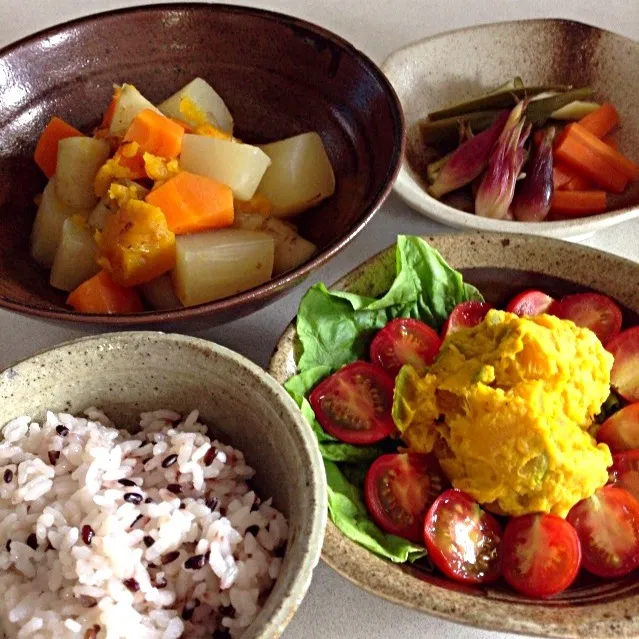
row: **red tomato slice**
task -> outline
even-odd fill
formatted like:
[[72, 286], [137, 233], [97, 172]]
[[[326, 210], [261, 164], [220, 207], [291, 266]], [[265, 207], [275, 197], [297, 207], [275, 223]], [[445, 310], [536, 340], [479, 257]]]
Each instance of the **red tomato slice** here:
[[633, 402], [639, 401], [639, 325], [624, 331], [606, 345], [607, 350], [612, 353], [615, 359], [611, 374], [611, 383], [618, 391], [621, 396], [628, 401]]
[[454, 489], [450, 489], [441, 494], [430, 507], [424, 525], [424, 540], [431, 560], [444, 574], [458, 581], [469, 583], [487, 583], [497, 580], [500, 575], [502, 528], [493, 516], [486, 512], [467, 493]]
[[639, 501], [639, 450], [633, 450], [613, 455], [613, 465], [610, 471], [611, 480], [617, 487], [625, 489]]
[[441, 343], [439, 336], [432, 328], [419, 320], [407, 318], [398, 318], [390, 322], [377, 333], [370, 346], [370, 356], [372, 361], [380, 365], [394, 378], [404, 364], [410, 364], [421, 373], [432, 363], [439, 350]]
[[607, 444], [613, 454], [635, 449], [639, 449], [639, 402], [625, 407], [615, 413], [604, 422], [599, 428], [597, 432], [597, 440], [598, 442]]
[[444, 325], [441, 332], [442, 340], [454, 332], [462, 328], [471, 328], [481, 323], [487, 313], [493, 307], [486, 302], [474, 301], [467, 301], [459, 304], [454, 308]]
[[442, 491], [450, 485], [434, 456], [415, 453], [385, 454], [374, 461], [367, 473], [364, 485], [365, 500], [369, 511], [376, 523], [386, 532], [420, 543], [423, 539], [423, 524], [428, 508]]
[[395, 428], [391, 413], [393, 398], [393, 381], [382, 368], [374, 364], [358, 361], [344, 367], [318, 384], [309, 396], [309, 401], [321, 426], [330, 434], [344, 442], [354, 444], [369, 444], [377, 442], [391, 434]]
[[521, 292], [513, 298], [505, 308], [506, 311], [516, 314], [521, 317], [530, 316], [536, 316], [548, 312], [550, 307], [555, 300], [544, 292], [538, 290], [530, 289]]
[[577, 326], [588, 328], [593, 331], [604, 345], [620, 332], [622, 323], [622, 314], [617, 304], [607, 296], [595, 293], [582, 293], [563, 297], [552, 309], [553, 313], [558, 317], [573, 321]]
[[581, 548], [579, 538], [574, 528], [565, 520], [557, 516], [548, 514], [531, 514], [510, 519], [505, 529], [502, 542], [502, 573], [506, 581], [516, 590], [530, 597], [549, 597], [563, 591], [571, 585], [578, 574], [581, 558]]
[[568, 514], [567, 519], [577, 531], [582, 546], [582, 566], [588, 571], [597, 576], [608, 578], [620, 577], [628, 574], [639, 566], [639, 503], [627, 490], [611, 485], [607, 485], [600, 489], [591, 497], [576, 504]]

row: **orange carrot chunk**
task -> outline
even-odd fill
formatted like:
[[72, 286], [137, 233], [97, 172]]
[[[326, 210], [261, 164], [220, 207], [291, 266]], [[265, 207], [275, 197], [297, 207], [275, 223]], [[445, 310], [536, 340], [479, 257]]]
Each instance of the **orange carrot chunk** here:
[[125, 135], [124, 140], [137, 142], [142, 152], [147, 152], [159, 156], [172, 159], [178, 156], [181, 150], [184, 133], [184, 128], [165, 116], [149, 109], [145, 109], [135, 117]]
[[596, 191], [558, 191], [554, 192], [551, 207], [551, 213], [555, 215], [559, 215], [565, 218], [581, 217], [606, 211], [606, 193], [603, 191]]
[[567, 184], [576, 178], [580, 177], [579, 172], [569, 165], [561, 162], [555, 162], [553, 168], [553, 183], [555, 189], [559, 189], [564, 188], [566, 184]]
[[560, 190], [573, 191], [587, 191], [593, 189], [592, 183], [587, 179], [582, 176], [576, 176], [566, 184], [562, 186]]
[[135, 289], [122, 287], [114, 282], [106, 271], [102, 270], [95, 276], [79, 285], [67, 298], [67, 304], [71, 306], [77, 311], [84, 313], [123, 314], [140, 312], [144, 310], [140, 299]]
[[121, 93], [121, 87], [114, 87], [114, 91], [112, 99], [104, 114], [103, 119], [101, 123], [100, 128], [109, 128], [111, 124], [116, 107]]
[[604, 189], [620, 194], [625, 189], [629, 179], [636, 179], [639, 175], [639, 166], [613, 149], [575, 123], [568, 126], [560, 138], [555, 148], [555, 155], [557, 159], [577, 169], [579, 173]]
[[619, 125], [620, 121], [619, 115], [615, 107], [611, 103], [606, 103], [583, 118], [579, 121], [579, 125], [596, 137], [602, 138], [612, 131], [616, 127]]
[[53, 116], [42, 133], [37, 143], [34, 155], [34, 159], [39, 168], [43, 171], [47, 178], [51, 178], [55, 173], [57, 164], [58, 144], [60, 140], [71, 137], [84, 136], [84, 134], [58, 117]]
[[177, 235], [231, 226], [234, 216], [233, 196], [230, 187], [205, 177], [182, 171], [159, 187], [151, 191], [145, 198], [148, 203], [160, 208], [165, 216], [170, 230]]
[[608, 135], [601, 139], [606, 145], [615, 150], [618, 150], [618, 144], [617, 139], [613, 136], [615, 135]]

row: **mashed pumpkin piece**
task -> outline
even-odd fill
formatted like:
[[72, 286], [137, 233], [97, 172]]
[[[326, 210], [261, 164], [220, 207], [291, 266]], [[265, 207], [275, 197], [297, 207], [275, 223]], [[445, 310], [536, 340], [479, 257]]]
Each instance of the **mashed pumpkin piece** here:
[[597, 445], [589, 431], [610, 391], [610, 375], [613, 359], [590, 330], [577, 327], [574, 323], [548, 315], [526, 318], [492, 309], [480, 325], [454, 333], [445, 341], [435, 362], [422, 378], [409, 365], [403, 368], [396, 382], [393, 416], [404, 440], [413, 451], [435, 452], [452, 484], [497, 512], [516, 516], [531, 512], [548, 512], [564, 516], [575, 503], [591, 495], [608, 481], [607, 467], [613, 462], [607, 445]]

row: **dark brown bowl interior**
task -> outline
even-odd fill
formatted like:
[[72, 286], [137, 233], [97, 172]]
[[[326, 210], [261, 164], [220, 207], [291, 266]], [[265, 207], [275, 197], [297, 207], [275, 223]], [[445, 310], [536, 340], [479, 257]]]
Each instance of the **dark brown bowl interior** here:
[[[191, 325], [211, 326], [255, 311], [299, 281], [345, 246], [367, 223], [390, 190], [399, 166], [403, 143], [403, 117], [397, 98], [383, 75], [370, 60], [338, 36], [301, 20], [265, 11], [221, 5], [179, 4], [122, 10], [75, 21], [35, 35], [0, 51], [0, 74], [5, 80], [0, 88], [0, 307], [49, 319], [111, 326], [169, 324], [189, 320]], [[28, 246], [31, 224], [36, 211], [33, 198], [46, 182], [31, 159], [38, 135], [52, 115], [58, 115], [87, 133], [96, 125], [111, 96], [113, 83], [133, 82], [151, 101], [160, 101], [198, 75], [209, 81], [224, 98], [236, 121], [236, 135], [245, 141], [260, 143], [315, 129], [321, 134], [336, 173], [337, 192], [330, 200], [297, 218], [301, 234], [318, 245], [319, 251], [310, 262], [260, 287], [220, 301], [175, 311], [143, 313], [131, 316], [82, 315], [65, 308], [63, 295], [48, 285], [48, 274], [31, 262]]]

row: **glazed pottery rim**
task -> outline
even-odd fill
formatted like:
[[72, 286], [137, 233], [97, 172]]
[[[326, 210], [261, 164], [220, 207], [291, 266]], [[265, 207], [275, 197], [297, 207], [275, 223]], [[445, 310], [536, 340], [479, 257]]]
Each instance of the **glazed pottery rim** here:
[[[367, 592], [404, 607], [462, 625], [486, 630], [534, 636], [571, 639], [583, 636], [612, 637], [638, 635], [619, 634], [633, 619], [589, 619], [580, 624], [574, 622], [571, 627], [554, 623], [549, 630], [549, 619], [534, 617], [541, 612], [554, 609], [552, 605], [545, 606], [543, 600], [515, 599], [511, 601], [495, 600], [490, 597], [455, 591], [452, 595], [455, 599], [455, 604], [439, 601], [438, 594], [442, 586], [422, 581], [407, 572], [393, 573], [393, 580], [389, 579], [388, 569], [410, 564], [395, 564], [376, 555], [345, 536], [329, 517], [322, 552], [323, 561], [348, 581]], [[420, 234], [427, 241], [453, 242], [458, 245], [473, 240], [486, 241], [492, 246], [527, 245], [543, 252], [547, 247], [564, 248], [570, 253], [579, 253], [594, 257], [598, 255], [610, 262], [639, 272], [639, 262], [595, 248], [571, 243], [561, 239], [509, 233], [491, 233], [473, 231], [464, 233]], [[268, 368], [269, 373], [282, 383], [291, 376], [289, 371], [284, 372], [283, 365], [290, 357], [291, 346], [288, 342], [296, 337], [295, 317], [284, 329], [273, 350]], [[347, 280], [355, 280], [396, 246], [395, 242], [372, 255], [327, 287], [330, 290], [344, 286]], [[421, 599], [408, 600], [402, 595], [406, 590], [420, 584], [427, 589]], [[363, 564], [368, 564], [368, 571], [362, 571]], [[512, 613], [515, 609], [519, 610], [514, 619]], [[609, 620], [610, 626], [601, 630]], [[567, 275], [564, 280], [574, 281]]]
[[[36, 359], [73, 347], [78, 349], [105, 344], [138, 342], [143, 344], [149, 340], [159, 344], [169, 342], [186, 345], [204, 352], [213, 353], [227, 361], [231, 361], [245, 369], [254, 379], [257, 384], [266, 386], [297, 432], [303, 443], [303, 448], [298, 454], [304, 453], [309, 463], [311, 483], [303, 488], [307, 496], [312, 492], [313, 514], [309, 535], [297, 535], [294, 542], [302, 546], [302, 561], [297, 565], [287, 567], [292, 575], [290, 586], [275, 604], [274, 614], [262, 623], [255, 636], [261, 639], [273, 639], [281, 634], [292, 618], [309, 589], [313, 572], [319, 562], [328, 516], [326, 481], [323, 465], [316, 439], [310, 426], [293, 400], [280, 384], [266, 371], [246, 357], [220, 344], [197, 337], [160, 331], [137, 331], [133, 330], [97, 334], [75, 338], [41, 350], [10, 364], [0, 371], [0, 385], [8, 372], [8, 379], [12, 378], [11, 371], [22, 366], [31, 366]], [[87, 376], [87, 384], [92, 381]]]
[[[568, 238], [581, 238], [602, 229], [617, 225], [639, 217], [639, 203], [581, 218], [564, 220], [533, 222], [523, 222], [515, 220], [501, 220], [479, 217], [444, 203], [430, 195], [416, 176], [405, 156], [404, 151], [398, 176], [393, 187], [394, 192], [409, 206], [419, 213], [448, 226], [470, 232], [495, 232], [509, 234], [534, 235], [543, 235], [554, 231], [561, 235], [552, 235], [555, 239]], [[608, 29], [577, 20], [559, 17], [547, 17], [482, 23], [441, 32], [413, 41], [394, 50], [385, 58], [380, 67], [384, 73], [388, 74], [388, 66], [394, 62], [394, 58], [404, 55], [414, 48], [451, 36], [461, 36], [471, 32], [523, 23], [530, 24], [564, 23], [590, 29], [626, 40], [639, 47], [639, 43], [631, 38]]]
[[253, 7], [211, 3], [179, 2], [166, 4], [154, 4], [121, 8], [91, 14], [43, 29], [0, 48], [0, 60], [6, 55], [22, 47], [71, 29], [76, 26], [100, 22], [104, 19], [120, 15], [187, 10], [246, 15], [253, 16], [302, 29], [337, 45], [358, 60], [366, 71], [381, 87], [387, 100], [393, 123], [393, 149], [389, 162], [389, 167], [378, 188], [370, 197], [370, 202], [353, 226], [344, 234], [304, 264], [259, 286], [223, 299], [193, 306], [161, 311], [149, 311], [124, 315], [106, 314], [86, 314], [70, 310], [55, 310], [13, 301], [0, 295], [0, 308], [37, 318], [82, 324], [118, 328], [141, 327], [155, 324], [202, 318], [261, 300], [266, 300], [302, 281], [317, 268], [323, 266], [348, 245], [370, 221], [391, 192], [400, 169], [405, 147], [405, 126], [403, 110], [394, 88], [380, 67], [367, 55], [342, 37], [325, 28], [300, 18], [275, 11]]

